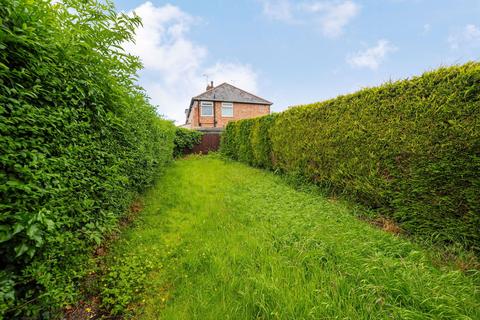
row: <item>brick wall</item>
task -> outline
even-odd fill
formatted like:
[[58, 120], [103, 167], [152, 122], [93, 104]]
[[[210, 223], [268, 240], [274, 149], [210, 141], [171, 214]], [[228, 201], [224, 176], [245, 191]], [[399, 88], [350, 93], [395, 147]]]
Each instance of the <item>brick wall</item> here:
[[[226, 117], [222, 116], [221, 112], [221, 108], [222, 102], [214, 102], [216, 127], [224, 127], [229, 121], [256, 117], [266, 115], [270, 113], [270, 105], [262, 105], [242, 103], [233, 103], [233, 117]], [[214, 117], [212, 116], [206, 117], [199, 114], [199, 101], [194, 101], [188, 122], [191, 128], [206, 127], [214, 127]]]

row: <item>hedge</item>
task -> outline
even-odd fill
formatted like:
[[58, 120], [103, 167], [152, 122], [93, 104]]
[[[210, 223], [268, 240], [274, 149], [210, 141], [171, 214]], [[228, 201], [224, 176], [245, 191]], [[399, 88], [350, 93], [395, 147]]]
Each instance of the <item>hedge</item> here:
[[124, 53], [119, 47], [123, 41], [132, 39], [133, 30], [140, 22], [137, 17], [131, 18], [116, 12], [110, 3], [102, 4], [94, 0], [65, 0], [55, 4], [49, 1], [10, 0], [1, 2], [0, 11], [0, 218], [0, 318], [51, 318], [62, 307], [78, 299], [80, 279], [85, 276], [89, 253], [115, 228], [117, 222], [137, 194], [153, 183], [156, 176], [172, 159], [174, 131], [173, 124], [158, 117], [141, 88], [135, 85], [137, 69], [141, 66], [138, 59]]
[[362, 90], [356, 93], [309, 105], [296, 107], [273, 116], [230, 122], [224, 134], [221, 149], [229, 157], [251, 164], [301, 176], [334, 192], [342, 192], [350, 198], [396, 220], [409, 233], [434, 240], [439, 243], [459, 243], [478, 252], [480, 246], [480, 64], [472, 62], [464, 65], [443, 68], [409, 79]]
[[196, 145], [200, 143], [203, 134], [201, 132], [184, 128], [178, 127], [175, 132], [174, 145], [174, 157], [178, 158], [179, 157], [185, 154], [185, 152], [190, 150]]

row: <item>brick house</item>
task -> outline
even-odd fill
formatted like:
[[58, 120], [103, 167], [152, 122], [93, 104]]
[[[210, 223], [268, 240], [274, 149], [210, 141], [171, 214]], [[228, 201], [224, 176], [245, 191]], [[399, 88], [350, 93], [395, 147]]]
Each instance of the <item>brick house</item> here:
[[186, 122], [183, 127], [200, 130], [210, 128], [217, 128], [220, 130], [225, 127], [229, 121], [255, 117], [270, 114], [270, 107], [273, 103], [226, 83], [214, 87], [212, 82], [207, 87], [205, 92], [192, 98], [189, 108], [185, 110], [186, 114]]

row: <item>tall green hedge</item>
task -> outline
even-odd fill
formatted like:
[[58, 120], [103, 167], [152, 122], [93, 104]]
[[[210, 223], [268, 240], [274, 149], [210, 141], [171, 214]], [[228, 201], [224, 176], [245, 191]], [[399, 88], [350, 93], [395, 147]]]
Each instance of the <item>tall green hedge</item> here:
[[271, 154], [272, 153], [270, 136], [268, 132], [273, 124], [275, 117], [275, 113], [267, 116], [256, 118], [253, 121], [253, 125], [251, 129], [250, 138], [250, 143], [252, 150], [252, 157], [249, 162], [257, 167], [270, 168], [272, 167]]
[[[236, 148], [237, 142], [237, 133], [238, 121], [229, 123], [226, 127], [221, 137], [220, 149], [221, 153], [235, 160], [238, 160], [237, 156], [238, 152]], [[250, 119], [246, 121], [251, 121]]]
[[222, 135], [220, 148], [222, 153], [233, 159], [241, 161], [258, 167], [267, 168], [272, 168], [271, 149], [271, 141], [269, 131], [274, 122], [275, 114], [254, 118], [249, 120], [233, 122], [225, 128], [225, 133]]
[[198, 131], [180, 127], [177, 127], [175, 131], [174, 146], [174, 157], [178, 158], [179, 157], [185, 154], [185, 152], [191, 150], [195, 146], [200, 143], [203, 135], [203, 133]]
[[445, 243], [460, 243], [476, 251], [480, 251], [480, 63], [469, 63], [465, 65], [439, 69], [411, 79], [386, 84], [323, 102], [292, 108], [277, 115], [228, 123], [223, 137], [222, 150], [229, 157], [259, 166], [276, 169], [285, 172], [299, 174], [315, 183], [346, 194], [357, 201], [395, 219], [408, 232]]
[[13, 318], [17, 317], [48, 318], [60, 307], [75, 301], [79, 281], [85, 274], [88, 253], [112, 230], [135, 196], [154, 181], [155, 177], [172, 158], [174, 130], [173, 124], [159, 118], [142, 90], [135, 85], [136, 72], [140, 66], [138, 59], [124, 53], [119, 47], [123, 41], [132, 39], [134, 28], [140, 23], [139, 19], [116, 13], [112, 5], [94, 0], [64, 0], [56, 4], [50, 4], [50, 0], [0, 0], [0, 282], [0, 317]]

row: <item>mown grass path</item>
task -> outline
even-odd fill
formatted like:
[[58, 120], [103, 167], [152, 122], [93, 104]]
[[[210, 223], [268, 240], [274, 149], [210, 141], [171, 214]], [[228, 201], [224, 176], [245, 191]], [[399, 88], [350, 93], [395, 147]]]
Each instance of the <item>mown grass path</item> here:
[[213, 157], [194, 157], [176, 162], [146, 197], [146, 205], [136, 226], [125, 233], [113, 249], [112, 255], [135, 255], [153, 267], [147, 277], [147, 290], [142, 295], [143, 304], [137, 308], [135, 318], [146, 319], [409, 319], [480, 319], [479, 275], [474, 273], [468, 275], [447, 267], [435, 267], [426, 254], [419, 246], [378, 229], [353, 217], [346, 206], [328, 200], [319, 195], [296, 191], [273, 174]]

